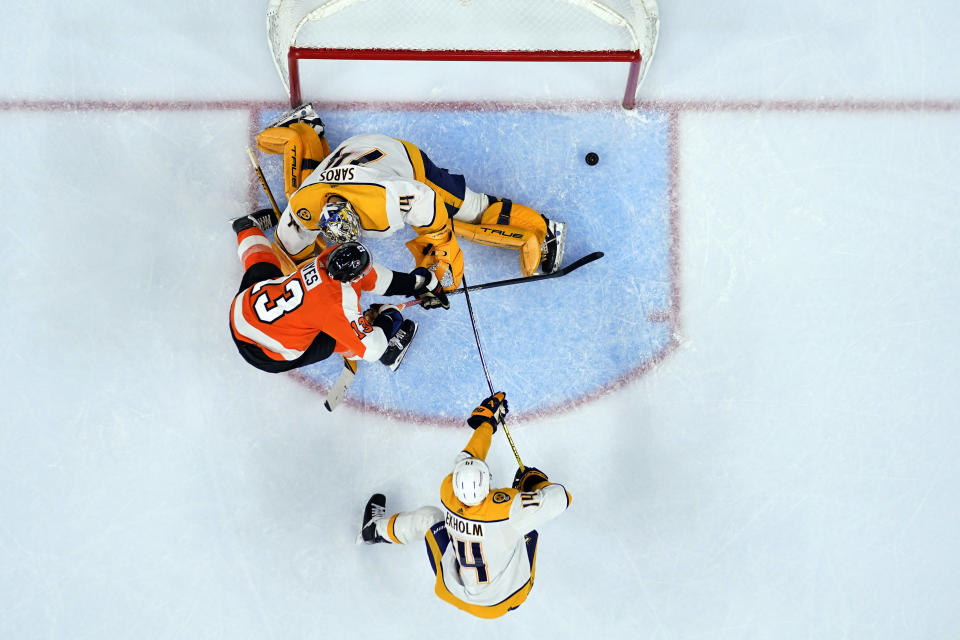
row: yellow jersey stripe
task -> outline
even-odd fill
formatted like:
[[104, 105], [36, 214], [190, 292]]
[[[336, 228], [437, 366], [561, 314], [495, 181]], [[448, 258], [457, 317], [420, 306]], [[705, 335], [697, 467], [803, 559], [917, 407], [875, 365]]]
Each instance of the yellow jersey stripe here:
[[395, 522], [397, 517], [399, 514], [398, 512], [389, 518], [387, 529], [388, 536], [393, 543], [398, 544], [402, 544], [395, 534]]

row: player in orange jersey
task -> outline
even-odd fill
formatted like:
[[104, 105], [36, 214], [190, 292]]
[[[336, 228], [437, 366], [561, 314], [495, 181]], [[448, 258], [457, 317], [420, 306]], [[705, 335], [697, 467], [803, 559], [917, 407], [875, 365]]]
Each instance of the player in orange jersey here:
[[379, 134], [362, 134], [347, 139], [331, 152], [324, 136], [324, 124], [308, 103], [285, 114], [256, 137], [259, 149], [266, 153], [283, 154], [284, 188], [289, 201], [281, 216], [276, 235], [278, 246], [296, 262], [312, 256], [317, 242], [329, 244], [357, 240], [359, 235], [389, 236], [408, 224], [419, 234], [406, 244], [418, 265], [434, 271], [446, 289], [460, 285], [464, 260], [456, 236], [479, 243], [514, 249], [520, 253], [522, 274], [529, 277], [539, 269], [548, 274], [560, 267], [565, 239], [565, 223], [551, 220], [525, 205], [470, 190], [462, 176], [435, 165], [423, 150], [410, 143]]
[[360, 304], [361, 293], [422, 297], [424, 308], [450, 307], [435, 275], [421, 267], [409, 273], [396, 272], [374, 262], [365, 246], [356, 242], [334, 245], [287, 276], [283, 276], [277, 256], [273, 253], [260, 225], [267, 226], [269, 218], [263, 211], [234, 220], [233, 226], [238, 235], [238, 251], [245, 269], [238, 293], [230, 305], [230, 324], [233, 338], [242, 357], [256, 368], [273, 373], [286, 371], [321, 361], [337, 351], [345, 358], [380, 362], [395, 369], [403, 358], [416, 332], [416, 324], [402, 316], [396, 307], [376, 305], [363, 313]]
[[424, 539], [435, 579], [435, 592], [441, 599], [477, 617], [492, 618], [501, 616], [524, 602], [533, 586], [538, 538], [536, 528], [565, 512], [572, 498], [562, 485], [550, 482], [544, 473], [533, 467], [519, 467], [512, 488], [491, 489], [491, 476], [485, 460], [494, 434], [507, 412], [506, 397], [501, 391], [485, 399], [473, 412], [467, 423], [475, 430], [465, 449], [457, 455], [452, 473], [442, 481], [440, 494], [443, 510], [430, 506], [386, 516], [384, 494], [373, 494], [365, 508], [358, 542], [405, 544]]

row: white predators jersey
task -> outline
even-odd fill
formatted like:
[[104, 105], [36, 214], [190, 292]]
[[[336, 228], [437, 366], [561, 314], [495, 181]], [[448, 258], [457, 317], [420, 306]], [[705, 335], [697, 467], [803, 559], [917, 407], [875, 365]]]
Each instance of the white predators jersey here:
[[434, 190], [428, 185], [417, 180], [415, 162], [420, 162], [419, 173], [423, 174], [422, 161], [416, 148], [408, 149], [405, 142], [379, 134], [362, 134], [347, 139], [321, 162], [290, 197], [277, 228], [277, 238], [285, 250], [292, 255], [311, 245], [317, 237], [316, 224], [323, 206], [330, 195], [339, 195], [351, 202], [358, 214], [364, 234], [383, 237], [391, 235], [406, 225], [431, 229], [440, 222], [446, 222], [446, 211]]
[[[409, 544], [422, 536], [426, 544], [429, 562], [435, 574], [435, 593], [439, 598], [477, 617], [496, 618], [519, 606], [525, 600], [533, 586], [539, 533], [535, 529], [563, 512], [570, 505], [571, 497], [562, 485], [543, 481], [533, 486], [533, 490], [524, 492], [511, 488], [493, 489], [479, 505], [468, 506], [460, 502], [453, 491], [453, 481], [450, 473], [441, 484], [441, 498], [444, 510], [428, 505], [411, 512], [399, 512], [377, 519], [377, 534], [387, 541], [398, 544]], [[492, 425], [487, 424], [476, 427], [467, 446], [457, 457], [457, 462], [467, 457], [486, 459], [493, 433]]]
[[[488, 607], [502, 603], [524, 588], [531, 578], [532, 558], [528, 553], [526, 534], [559, 515], [569, 506], [570, 498], [563, 485], [550, 483], [533, 492], [522, 492], [508, 487], [492, 491], [481, 505], [468, 507], [459, 502], [453, 492], [451, 473], [443, 481], [441, 494], [445, 515], [445, 526], [450, 542], [442, 557], [445, 586], [451, 594], [467, 603]], [[457, 460], [470, 456], [469, 452], [462, 452]]]

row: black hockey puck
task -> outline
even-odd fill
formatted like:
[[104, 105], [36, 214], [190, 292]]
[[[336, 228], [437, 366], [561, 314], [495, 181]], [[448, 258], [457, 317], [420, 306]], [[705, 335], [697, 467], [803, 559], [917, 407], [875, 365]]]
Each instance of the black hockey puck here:
[[599, 156], [594, 152], [589, 152], [585, 155], [584, 159], [587, 164], [591, 166], [596, 165], [599, 161]]

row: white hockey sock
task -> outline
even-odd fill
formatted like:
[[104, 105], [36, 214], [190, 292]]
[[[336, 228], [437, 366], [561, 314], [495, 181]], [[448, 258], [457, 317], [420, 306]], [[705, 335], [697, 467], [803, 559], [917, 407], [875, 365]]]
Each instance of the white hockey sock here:
[[394, 519], [392, 537], [389, 530], [390, 517], [376, 521], [377, 533], [382, 537], [391, 542], [399, 541], [402, 545], [421, 540], [430, 527], [444, 519], [444, 513], [439, 509], [432, 506], [426, 506], [413, 511], [397, 513]]
[[463, 199], [463, 203], [457, 213], [454, 215], [454, 219], [473, 224], [478, 223], [484, 211], [489, 205], [489, 197], [482, 193], [475, 192], [468, 188], [465, 188], [465, 194]]

